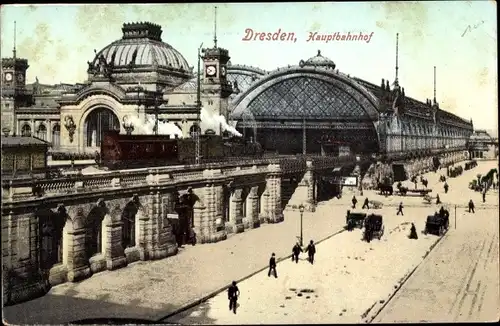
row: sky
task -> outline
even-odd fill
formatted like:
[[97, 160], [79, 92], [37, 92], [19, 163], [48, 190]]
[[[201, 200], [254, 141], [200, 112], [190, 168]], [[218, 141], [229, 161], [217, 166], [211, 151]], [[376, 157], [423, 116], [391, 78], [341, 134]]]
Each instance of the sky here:
[[[293, 65], [316, 55], [317, 51], [334, 61], [340, 71], [379, 85], [382, 78], [395, 81], [396, 33], [399, 33], [399, 84], [405, 88], [405, 94], [422, 101], [433, 96], [433, 66], [437, 66], [437, 99], [441, 108], [467, 119], [473, 119], [474, 127], [497, 132], [498, 109], [497, 100], [497, 49], [496, 2], [488, 1], [391, 2], [291, 3], [178, 4], [92, 5], [9, 5], [1, 7], [1, 57], [11, 57], [14, 40], [14, 21], [17, 22], [16, 34], [17, 56], [28, 59], [30, 67], [27, 74], [27, 82], [33, 82], [36, 77], [45, 84], [85, 82], [87, 62], [93, 59], [94, 53], [122, 36], [121, 28], [124, 22], [148, 21], [161, 25], [163, 30], [162, 39], [182, 53], [192, 67], [197, 65], [197, 49], [203, 41], [204, 47], [213, 46], [214, 20], [214, 5], [217, 5], [217, 37], [219, 46], [228, 49], [233, 64], [244, 64], [270, 70]], [[257, 32], [273, 33], [278, 31], [295, 34], [296, 41], [243, 41], [247, 28]], [[373, 34], [369, 41], [308, 41], [311, 32], [317, 35], [339, 33]]]

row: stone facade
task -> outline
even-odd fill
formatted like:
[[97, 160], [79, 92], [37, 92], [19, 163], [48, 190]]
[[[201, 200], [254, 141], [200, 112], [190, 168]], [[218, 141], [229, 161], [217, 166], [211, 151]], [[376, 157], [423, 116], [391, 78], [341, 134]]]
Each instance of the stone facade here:
[[475, 159], [496, 159], [498, 156], [498, 139], [495, 139], [489, 135], [487, 131], [483, 130], [475, 130], [473, 135], [471, 137], [469, 143], [468, 154], [470, 158]]

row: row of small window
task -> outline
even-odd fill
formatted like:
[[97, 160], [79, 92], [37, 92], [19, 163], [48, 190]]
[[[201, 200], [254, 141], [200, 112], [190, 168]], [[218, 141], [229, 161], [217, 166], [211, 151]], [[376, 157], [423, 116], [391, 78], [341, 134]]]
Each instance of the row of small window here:
[[2, 170], [7, 171], [17, 170], [18, 171], [27, 171], [35, 169], [41, 169], [46, 167], [45, 157], [45, 153], [39, 153], [27, 154], [19, 153], [15, 154], [9, 153], [5, 153], [2, 157]]

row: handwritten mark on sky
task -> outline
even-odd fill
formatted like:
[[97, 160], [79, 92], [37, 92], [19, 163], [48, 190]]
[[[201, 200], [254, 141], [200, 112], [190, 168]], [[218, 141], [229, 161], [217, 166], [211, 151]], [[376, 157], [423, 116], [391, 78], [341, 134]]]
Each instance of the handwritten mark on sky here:
[[466, 34], [471, 32], [479, 27], [485, 23], [484, 19], [483, 21], [480, 22], [474, 25], [468, 25], [465, 30], [462, 34], [461, 37], [464, 37]]

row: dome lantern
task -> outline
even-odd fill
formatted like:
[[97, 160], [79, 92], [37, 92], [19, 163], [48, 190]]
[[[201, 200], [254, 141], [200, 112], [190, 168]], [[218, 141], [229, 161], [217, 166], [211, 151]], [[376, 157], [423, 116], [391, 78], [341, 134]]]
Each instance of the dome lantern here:
[[321, 55], [321, 50], [318, 50], [316, 56], [312, 57], [306, 61], [302, 60], [300, 61], [299, 65], [302, 67], [306, 66], [307, 67], [319, 67], [327, 69], [335, 69], [336, 67], [335, 63], [330, 59]]
[[134, 39], [145, 38], [161, 42], [162, 40], [161, 38], [162, 30], [160, 25], [155, 24], [148, 22], [142, 22], [138, 23], [125, 23], [122, 28], [123, 35], [122, 38], [123, 40], [128, 39]]

